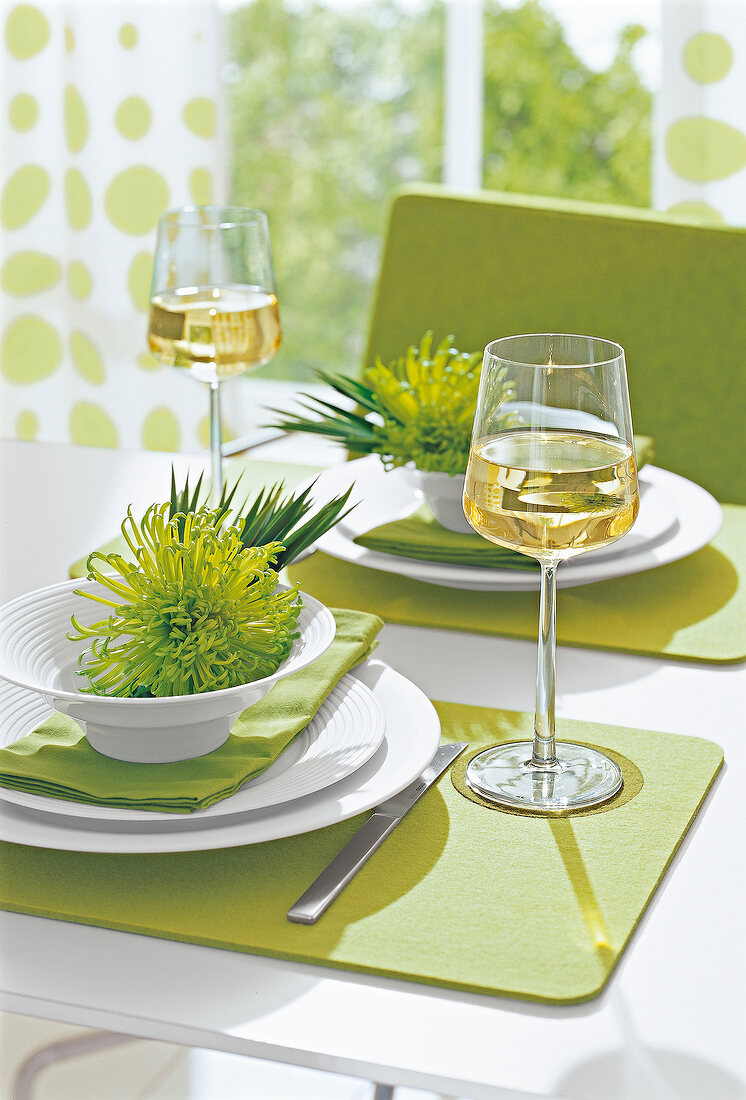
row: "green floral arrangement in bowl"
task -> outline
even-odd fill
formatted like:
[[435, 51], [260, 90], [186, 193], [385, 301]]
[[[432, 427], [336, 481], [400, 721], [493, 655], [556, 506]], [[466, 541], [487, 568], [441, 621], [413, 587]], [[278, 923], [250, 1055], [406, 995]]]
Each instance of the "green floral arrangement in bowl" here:
[[[367, 369], [359, 381], [348, 376], [317, 370], [316, 377], [355, 405], [352, 409], [306, 394], [303, 406], [312, 416], [282, 414], [283, 419], [271, 426], [290, 431], [318, 434], [343, 444], [354, 454], [379, 454], [386, 469], [410, 465], [421, 472], [463, 475], [467, 464], [471, 432], [479, 387], [481, 352], [465, 353], [453, 346], [453, 336], [446, 337], [433, 350], [433, 332], [427, 331], [417, 346], [410, 346], [405, 354], [385, 365], [378, 356], [374, 366]], [[506, 377], [504, 399], [509, 400], [512, 386]]]
[[95, 552], [88, 557], [88, 580], [98, 584], [75, 593], [107, 607], [108, 617], [85, 625], [73, 614], [70, 641], [89, 643], [78, 659], [78, 672], [90, 685], [80, 691], [118, 698], [160, 698], [212, 692], [249, 683], [273, 675], [287, 657], [298, 634], [298, 619], [302, 604], [298, 589], [278, 586], [278, 571], [343, 517], [350, 491], [335, 498], [310, 516], [312, 485], [296, 494], [285, 495], [283, 483], [264, 490], [234, 511], [232, 507], [238, 484], [224, 493], [215, 509], [200, 503], [201, 478], [192, 494], [187, 483], [178, 494], [172, 474], [171, 501], [152, 505], [138, 523], [129, 509], [121, 530], [132, 557]]
[[138, 525], [129, 512], [121, 530], [136, 556], [136, 565], [115, 554], [89, 559], [89, 577], [111, 592], [111, 599], [85, 591], [86, 596], [112, 609], [108, 618], [83, 627], [73, 615], [71, 640], [91, 639], [91, 647], [80, 656], [80, 672], [91, 686], [80, 690], [118, 697], [158, 697], [193, 694], [235, 686], [273, 673], [290, 651], [300, 606], [297, 590], [277, 591], [277, 572], [270, 566], [281, 544], [243, 548], [235, 528], [217, 531], [209, 514], [188, 515], [180, 534], [178, 520], [167, 520], [167, 506], [152, 506]]

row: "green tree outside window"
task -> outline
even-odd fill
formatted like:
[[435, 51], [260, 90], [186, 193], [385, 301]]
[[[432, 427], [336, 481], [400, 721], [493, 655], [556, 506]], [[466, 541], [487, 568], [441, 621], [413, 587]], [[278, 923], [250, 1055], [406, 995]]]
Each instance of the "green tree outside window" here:
[[[228, 91], [232, 156], [232, 202], [263, 208], [269, 212], [280, 294], [284, 347], [265, 374], [308, 381], [313, 367], [353, 374], [360, 363], [371, 288], [378, 269], [381, 235], [392, 190], [409, 181], [437, 182], [441, 179], [445, 13], [441, 0], [426, 0], [416, 8], [402, 8], [393, 0], [371, 0], [348, 9], [329, 8], [312, 0], [256, 0], [228, 15]], [[651, 97], [634, 69], [633, 48], [645, 29], [631, 26], [621, 34], [616, 55], [606, 71], [591, 71], [568, 46], [561, 24], [533, 0], [511, 10], [485, 0], [484, 188], [648, 206]]]

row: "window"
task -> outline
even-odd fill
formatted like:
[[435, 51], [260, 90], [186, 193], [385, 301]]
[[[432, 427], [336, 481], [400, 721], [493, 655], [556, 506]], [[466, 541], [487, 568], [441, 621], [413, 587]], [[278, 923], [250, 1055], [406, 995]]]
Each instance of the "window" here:
[[307, 379], [313, 366], [352, 372], [359, 362], [371, 285], [377, 270], [383, 221], [392, 189], [409, 181], [442, 182], [457, 189], [487, 188], [645, 206], [650, 202], [652, 89], [638, 62], [649, 29], [628, 18], [656, 5], [622, 4], [594, 5], [593, 34], [587, 34], [589, 5], [578, 3], [497, 3], [492, 0], [371, 0], [365, 3], [311, 0], [256, 0], [228, 6], [226, 87], [234, 201], [269, 210], [282, 299], [284, 346], [267, 374]]

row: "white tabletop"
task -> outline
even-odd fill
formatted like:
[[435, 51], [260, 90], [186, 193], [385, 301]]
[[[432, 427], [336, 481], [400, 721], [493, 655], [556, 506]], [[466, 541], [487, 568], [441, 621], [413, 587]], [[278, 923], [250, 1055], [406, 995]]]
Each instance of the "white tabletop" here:
[[[603, 994], [584, 1006], [557, 1008], [463, 993], [9, 913], [0, 914], [2, 1006], [8, 1010], [311, 1067], [482, 1100], [524, 1097], [619, 1100], [729, 1100], [746, 1095], [743, 908], [745, 899], [743, 855], [746, 766], [746, 666], [714, 666], [559, 648], [557, 715], [710, 738], [725, 748], [725, 766]], [[204, 464], [201, 458], [15, 442], [0, 443], [0, 600], [66, 578], [69, 564], [116, 533], [126, 505], [145, 506], [168, 488], [172, 460], [179, 475]], [[436, 698], [532, 710], [536, 651], [528, 642], [386, 625], [376, 654]], [[334, 450], [299, 448], [296, 440], [267, 444], [256, 456], [308, 462], [334, 460]], [[454, 950], [458, 950], [458, 915], [454, 913]]]

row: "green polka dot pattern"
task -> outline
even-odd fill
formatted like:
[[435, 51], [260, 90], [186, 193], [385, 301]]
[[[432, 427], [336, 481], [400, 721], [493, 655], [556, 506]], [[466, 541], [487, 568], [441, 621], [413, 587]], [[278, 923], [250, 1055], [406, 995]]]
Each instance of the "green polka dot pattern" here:
[[78, 90], [70, 84], [65, 90], [64, 97], [64, 118], [67, 143], [71, 152], [79, 152], [84, 146], [88, 136], [89, 123], [86, 107]]
[[139, 354], [136, 361], [138, 366], [142, 369], [148, 371], [155, 371], [164, 369], [163, 364], [151, 353], [146, 351]]
[[23, 226], [35, 216], [48, 197], [50, 186], [50, 178], [48, 172], [38, 164], [29, 164], [21, 167], [10, 177], [5, 185], [0, 202], [0, 220], [6, 229], [16, 229]]
[[152, 255], [148, 252], [140, 252], [133, 260], [130, 266], [128, 276], [128, 287], [131, 298], [137, 310], [144, 312], [149, 310], [149, 298], [152, 264]]
[[142, 435], [142, 446], [148, 450], [162, 450], [175, 451], [179, 449], [180, 443], [180, 427], [177, 418], [169, 408], [159, 407], [152, 410], [144, 420]]
[[70, 338], [70, 346], [72, 361], [82, 377], [91, 383], [97, 385], [104, 381], [104, 369], [100, 353], [88, 337], [80, 331], [73, 331]]
[[702, 32], [695, 35], [687, 42], [684, 53], [684, 65], [691, 78], [702, 84], [720, 81], [726, 76], [733, 63], [733, 51], [728, 41], [721, 34]]
[[5, 35], [8, 52], [14, 57], [20, 60], [26, 60], [33, 57], [44, 49], [50, 38], [50, 29], [46, 16], [36, 7], [30, 4], [19, 4], [9, 12], [5, 27]]
[[114, 177], [106, 192], [105, 199], [105, 209], [112, 223], [125, 234], [142, 235], [155, 229], [159, 216], [168, 205], [169, 197], [168, 186], [160, 173], [147, 166], [139, 165], [125, 170]]
[[205, 168], [196, 168], [190, 173], [189, 180], [189, 189], [190, 195], [194, 203], [199, 204], [209, 204], [213, 202], [212, 176], [209, 170]]
[[30, 250], [13, 254], [3, 264], [0, 280], [4, 290], [15, 296], [24, 296], [41, 292], [55, 285], [60, 278], [61, 264], [53, 257], [37, 251]]
[[68, 286], [71, 294], [75, 299], [82, 300], [86, 298], [90, 295], [92, 287], [92, 278], [90, 272], [84, 263], [78, 260], [74, 260], [69, 263], [67, 274]]
[[132, 141], [138, 140], [146, 134], [151, 125], [152, 117], [150, 109], [146, 101], [138, 96], [132, 96], [123, 101], [118, 108], [115, 115], [115, 123], [120, 135]]
[[20, 93], [11, 99], [8, 111], [9, 120], [12, 128], [19, 132], [25, 132], [33, 128], [37, 120], [38, 114], [38, 105], [36, 99], [28, 93]]
[[31, 441], [36, 438], [39, 428], [38, 418], [36, 414], [33, 410], [23, 410], [17, 415], [15, 424], [17, 437], [22, 440]]
[[69, 223], [75, 229], [85, 228], [90, 222], [92, 214], [92, 201], [89, 189], [85, 179], [81, 172], [76, 168], [72, 168], [66, 171], [64, 185], [65, 201]]
[[656, 203], [660, 208], [702, 222], [746, 224], [746, 126], [743, 105], [746, 100], [746, 28], [743, 5], [711, 0], [704, 5], [664, 5], [663, 34], [664, 56], [664, 86], [659, 106]]
[[705, 202], [696, 200], [685, 200], [673, 204], [668, 209], [669, 213], [700, 221], [709, 224], [724, 224], [723, 216], [714, 208]]
[[170, 5], [123, 3], [58, 4], [51, 0], [6, 0], [1, 19], [0, 59], [7, 142], [0, 160], [0, 228], [5, 232], [0, 271], [0, 436], [70, 442], [83, 445], [195, 451], [199, 446], [198, 420], [207, 410], [207, 390], [185, 382], [148, 352], [147, 333], [153, 243], [158, 219], [169, 206], [222, 201], [223, 151], [218, 143], [219, 51], [222, 17], [211, 4], [181, 5], [177, 21]]
[[86, 401], [82, 401], [75, 404], [71, 410], [69, 429], [71, 441], [81, 445], [103, 447], [116, 447], [119, 439], [116, 426], [107, 412], [99, 405]]
[[723, 179], [746, 166], [746, 135], [728, 124], [714, 119], [703, 117], [690, 117], [674, 122], [669, 128], [666, 138], [666, 152], [669, 163], [677, 174], [687, 180], [698, 182], [709, 182]]
[[[197, 433], [200, 444], [207, 450], [210, 446], [210, 438], [211, 428], [209, 416], [203, 416], [198, 422]], [[223, 416], [222, 423], [222, 434], [223, 442], [226, 443], [236, 438], [235, 433], [231, 426], [226, 421]]]
[[59, 368], [62, 352], [62, 345], [57, 330], [41, 316], [30, 314], [17, 317], [5, 330], [0, 356], [0, 369], [4, 378], [11, 382], [26, 386], [45, 378]]
[[197, 97], [188, 102], [183, 111], [183, 120], [188, 129], [202, 138], [209, 138], [214, 136], [216, 123], [215, 103], [206, 97]]
[[135, 26], [130, 23], [122, 25], [119, 32], [119, 40], [123, 48], [128, 49], [132, 49], [137, 45], [138, 39], [138, 32]]

